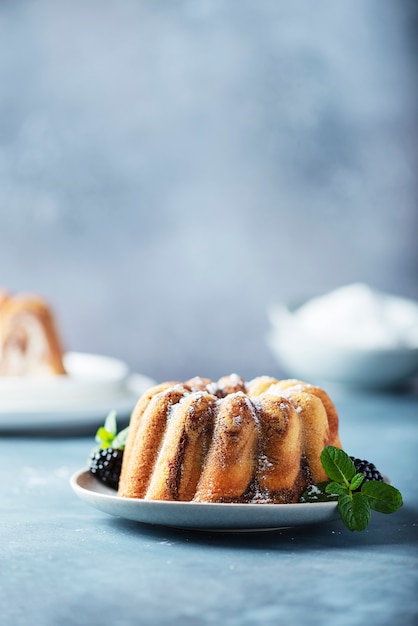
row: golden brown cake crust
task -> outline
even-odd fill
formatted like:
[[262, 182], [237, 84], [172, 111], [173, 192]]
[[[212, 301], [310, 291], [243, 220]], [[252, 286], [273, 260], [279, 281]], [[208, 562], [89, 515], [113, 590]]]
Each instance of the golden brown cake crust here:
[[[41, 298], [35, 295], [27, 294], [10, 295], [5, 290], [0, 290], [0, 375], [13, 375], [38, 374], [37, 368], [44, 374], [53, 374], [57, 375], [66, 373], [63, 362], [63, 351], [53, 314], [47, 303]], [[36, 344], [36, 350], [32, 347]]]
[[260, 376], [248, 382], [234, 373], [215, 382], [205, 378], [196, 377], [183, 383], [169, 382], [153, 387], [140, 398], [132, 415], [119, 484], [119, 495], [136, 498], [206, 502], [290, 503], [298, 501], [303, 490], [310, 484], [326, 479], [320, 460], [320, 453], [327, 444], [341, 447], [338, 431], [338, 416], [334, 405], [329, 397], [322, 389], [297, 380], [279, 380], [266, 376]]
[[256, 469], [258, 429], [255, 409], [247, 396], [240, 391], [226, 396], [224, 400], [220, 402], [218, 411], [215, 420], [214, 433], [207, 457], [205, 461], [195, 496], [195, 501], [226, 502], [239, 501], [246, 492], [254, 475]]

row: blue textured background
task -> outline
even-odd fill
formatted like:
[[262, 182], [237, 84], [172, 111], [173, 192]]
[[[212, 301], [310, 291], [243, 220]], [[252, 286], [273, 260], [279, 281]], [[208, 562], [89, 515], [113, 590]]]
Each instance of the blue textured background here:
[[38, 290], [54, 304], [67, 348], [120, 356], [137, 370], [160, 379], [238, 372], [247, 377], [278, 370], [263, 341], [268, 327], [266, 307], [273, 302], [323, 291], [357, 280], [391, 292], [418, 298], [417, 124], [417, 3], [393, 0], [298, 2], [265, 0], [232, 2], [215, 0], [150, 1], [46, 0], [0, 3], [0, 284], [15, 290]]

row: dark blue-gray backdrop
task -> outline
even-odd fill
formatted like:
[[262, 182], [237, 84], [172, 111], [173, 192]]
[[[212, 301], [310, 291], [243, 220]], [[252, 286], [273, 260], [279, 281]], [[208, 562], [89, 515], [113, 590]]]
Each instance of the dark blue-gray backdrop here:
[[198, 375], [217, 376], [234, 370], [247, 376], [278, 371], [264, 341], [268, 326], [266, 307], [275, 301], [328, 290], [358, 280], [381, 289], [418, 298], [417, 141], [417, 4], [415, 0], [348, 0], [344, 1], [222, 0], [1, 0], [0, 5], [0, 283], [13, 290], [35, 290], [49, 299], [56, 311], [67, 348], [120, 356], [134, 369], [161, 379]]

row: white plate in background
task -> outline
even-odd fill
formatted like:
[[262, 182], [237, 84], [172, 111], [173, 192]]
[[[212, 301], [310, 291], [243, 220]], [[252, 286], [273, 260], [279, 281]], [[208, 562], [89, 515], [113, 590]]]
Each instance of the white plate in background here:
[[195, 530], [228, 531], [261, 531], [300, 526], [307, 526], [331, 521], [339, 518], [336, 502], [285, 504], [239, 504], [156, 501], [121, 497], [113, 490], [107, 487], [94, 478], [87, 470], [81, 470], [72, 476], [70, 483], [77, 496], [92, 507], [111, 515], [143, 523]]
[[64, 355], [64, 365], [68, 375], [6, 377], [0, 376], [0, 412], [21, 412], [27, 410], [61, 409], [64, 403], [67, 408], [81, 405], [91, 401], [96, 402], [98, 397], [105, 399], [119, 395], [124, 388], [129, 374], [129, 367], [122, 361], [114, 358], [98, 355], [75, 352], [69, 352]]
[[64, 360], [68, 375], [40, 379], [20, 377], [0, 377], [0, 432], [7, 432], [56, 428], [74, 428], [80, 426], [101, 425], [110, 410], [115, 410], [120, 418], [128, 418], [140, 395], [151, 386], [156, 384], [154, 380], [141, 374], [130, 374], [126, 363], [110, 357], [79, 353], [66, 353]]

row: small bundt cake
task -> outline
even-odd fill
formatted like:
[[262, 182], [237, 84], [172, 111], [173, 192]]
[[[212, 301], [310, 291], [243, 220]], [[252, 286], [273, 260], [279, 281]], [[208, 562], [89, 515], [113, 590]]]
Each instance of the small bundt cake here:
[[65, 374], [62, 348], [52, 312], [46, 302], [37, 296], [24, 294], [10, 295], [5, 290], [0, 290], [0, 376], [36, 376]]
[[338, 432], [338, 416], [332, 401], [322, 389], [297, 380], [278, 380], [263, 375], [247, 382], [236, 374], [221, 378], [217, 383], [199, 376], [184, 383], [168, 382], [152, 387], [139, 400], [132, 415], [123, 460], [118, 492], [119, 496], [155, 500], [170, 500], [204, 502], [275, 503], [296, 503], [307, 486], [327, 479], [320, 461], [320, 453], [326, 445], [341, 447]]

